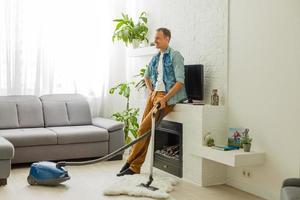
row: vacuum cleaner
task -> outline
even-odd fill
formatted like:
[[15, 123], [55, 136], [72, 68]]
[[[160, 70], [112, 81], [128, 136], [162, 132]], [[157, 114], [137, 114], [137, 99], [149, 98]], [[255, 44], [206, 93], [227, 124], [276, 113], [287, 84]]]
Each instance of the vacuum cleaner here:
[[156, 104], [152, 112], [151, 125], [151, 129], [144, 134], [133, 141], [126, 145], [103, 157], [97, 159], [86, 161], [73, 162], [61, 161], [57, 163], [48, 161], [44, 161], [33, 163], [30, 168], [29, 176], [27, 178], [28, 183], [31, 185], [35, 185], [54, 186], [66, 181], [70, 179], [68, 172], [65, 168], [65, 166], [79, 166], [92, 164], [104, 161], [116, 155], [120, 152], [123, 151], [138, 142], [142, 140], [151, 134], [152, 151], [150, 161], [150, 170], [149, 181], [146, 183], [142, 183], [138, 186], [144, 187], [153, 191], [159, 189], [151, 186], [153, 179], [153, 173], [154, 151], [154, 141], [156, 124], [160, 123], [163, 117], [163, 110], [160, 111], [161, 113], [157, 121], [156, 118], [157, 112], [161, 104]]

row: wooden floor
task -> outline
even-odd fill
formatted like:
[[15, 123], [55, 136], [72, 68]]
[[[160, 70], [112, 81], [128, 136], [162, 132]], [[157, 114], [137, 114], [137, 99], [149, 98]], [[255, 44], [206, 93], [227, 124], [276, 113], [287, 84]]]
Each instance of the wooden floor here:
[[[115, 174], [120, 169], [124, 162], [125, 161], [108, 161], [92, 165], [76, 167], [67, 167], [71, 177], [71, 180], [60, 186], [56, 187], [30, 186], [28, 185], [26, 180], [29, 170], [29, 166], [18, 166], [13, 168], [11, 175], [8, 180], [8, 185], [4, 187], [0, 187], [0, 200], [75, 200], [79, 199], [94, 200], [106, 200], [115, 199], [113, 200], [142, 199], [149, 200], [149, 198], [139, 198], [124, 196], [108, 197], [102, 195], [102, 189], [106, 188], [108, 185], [113, 183], [116, 178]], [[231, 187], [224, 185], [209, 187], [199, 187], [193, 184], [181, 181], [179, 183], [171, 193], [171, 199], [182, 200], [260, 200], [262, 199]], [[161, 171], [154, 169], [156, 175], [162, 173]], [[142, 172], [146, 172], [147, 168], [142, 170]]]

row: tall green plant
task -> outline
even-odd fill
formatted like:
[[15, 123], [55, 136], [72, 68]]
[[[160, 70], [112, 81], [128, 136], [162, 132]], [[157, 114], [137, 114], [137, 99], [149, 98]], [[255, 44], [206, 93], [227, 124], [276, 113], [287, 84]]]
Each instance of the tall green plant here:
[[[113, 94], [117, 91], [119, 95], [120, 95], [126, 98], [126, 109], [123, 111], [114, 113], [112, 116], [115, 120], [123, 122], [124, 124], [125, 141], [126, 143], [127, 144], [132, 141], [132, 135], [135, 139], [137, 137], [137, 133], [139, 126], [138, 121], [138, 117], [139, 109], [137, 108], [130, 108], [130, 97], [131, 89], [134, 85], [136, 83], [132, 82], [124, 83], [122, 83], [110, 89], [108, 93]], [[128, 134], [131, 133], [131, 136]]]
[[132, 18], [127, 15], [129, 14], [122, 13], [122, 18], [119, 18], [112, 20], [117, 23], [112, 37], [113, 43], [116, 39], [117, 40], [123, 41], [126, 45], [130, 44], [135, 40], [136, 40], [140, 42], [146, 41], [148, 44], [147, 33], [148, 35], [148, 30], [146, 13], [142, 12], [139, 17], [137, 23], [135, 24]]

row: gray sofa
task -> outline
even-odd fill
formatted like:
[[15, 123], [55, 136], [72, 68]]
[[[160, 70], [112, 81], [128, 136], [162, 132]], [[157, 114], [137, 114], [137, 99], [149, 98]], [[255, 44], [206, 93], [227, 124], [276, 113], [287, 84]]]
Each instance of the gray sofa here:
[[[45, 95], [40, 97], [25, 95], [27, 96], [0, 96], [0, 185], [6, 184], [6, 180], [9, 176], [11, 164], [18, 163], [25, 163], [44, 160], [55, 160], [100, 157], [112, 152], [124, 145], [124, 139], [123, 124], [113, 120], [101, 118], [96, 118], [92, 119], [89, 105], [85, 98], [78, 94], [55, 94], [51, 95]], [[123, 152], [111, 159], [122, 159]]]
[[283, 183], [281, 191], [281, 200], [300, 200], [300, 178], [288, 178], [290, 179], [286, 179]]

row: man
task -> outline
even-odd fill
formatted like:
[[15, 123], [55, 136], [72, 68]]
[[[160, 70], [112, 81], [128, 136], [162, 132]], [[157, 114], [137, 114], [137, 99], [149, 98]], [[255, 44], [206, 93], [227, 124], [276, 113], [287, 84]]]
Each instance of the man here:
[[[171, 37], [171, 32], [166, 28], [160, 28], [156, 30], [155, 41], [156, 48], [159, 49], [159, 53], [154, 56], [145, 72], [145, 81], [149, 94], [144, 112], [138, 133], [139, 137], [151, 129], [151, 118], [153, 107], [160, 102], [160, 107], [157, 116], [161, 115], [163, 109], [163, 115], [166, 115], [173, 110], [175, 104], [186, 99], [186, 94], [184, 84], [184, 59], [180, 53], [172, 49], [169, 45]], [[131, 152], [125, 164], [117, 175], [117, 176], [130, 175], [140, 173], [141, 166], [144, 163], [150, 140], [150, 136], [136, 143], [132, 148]]]

